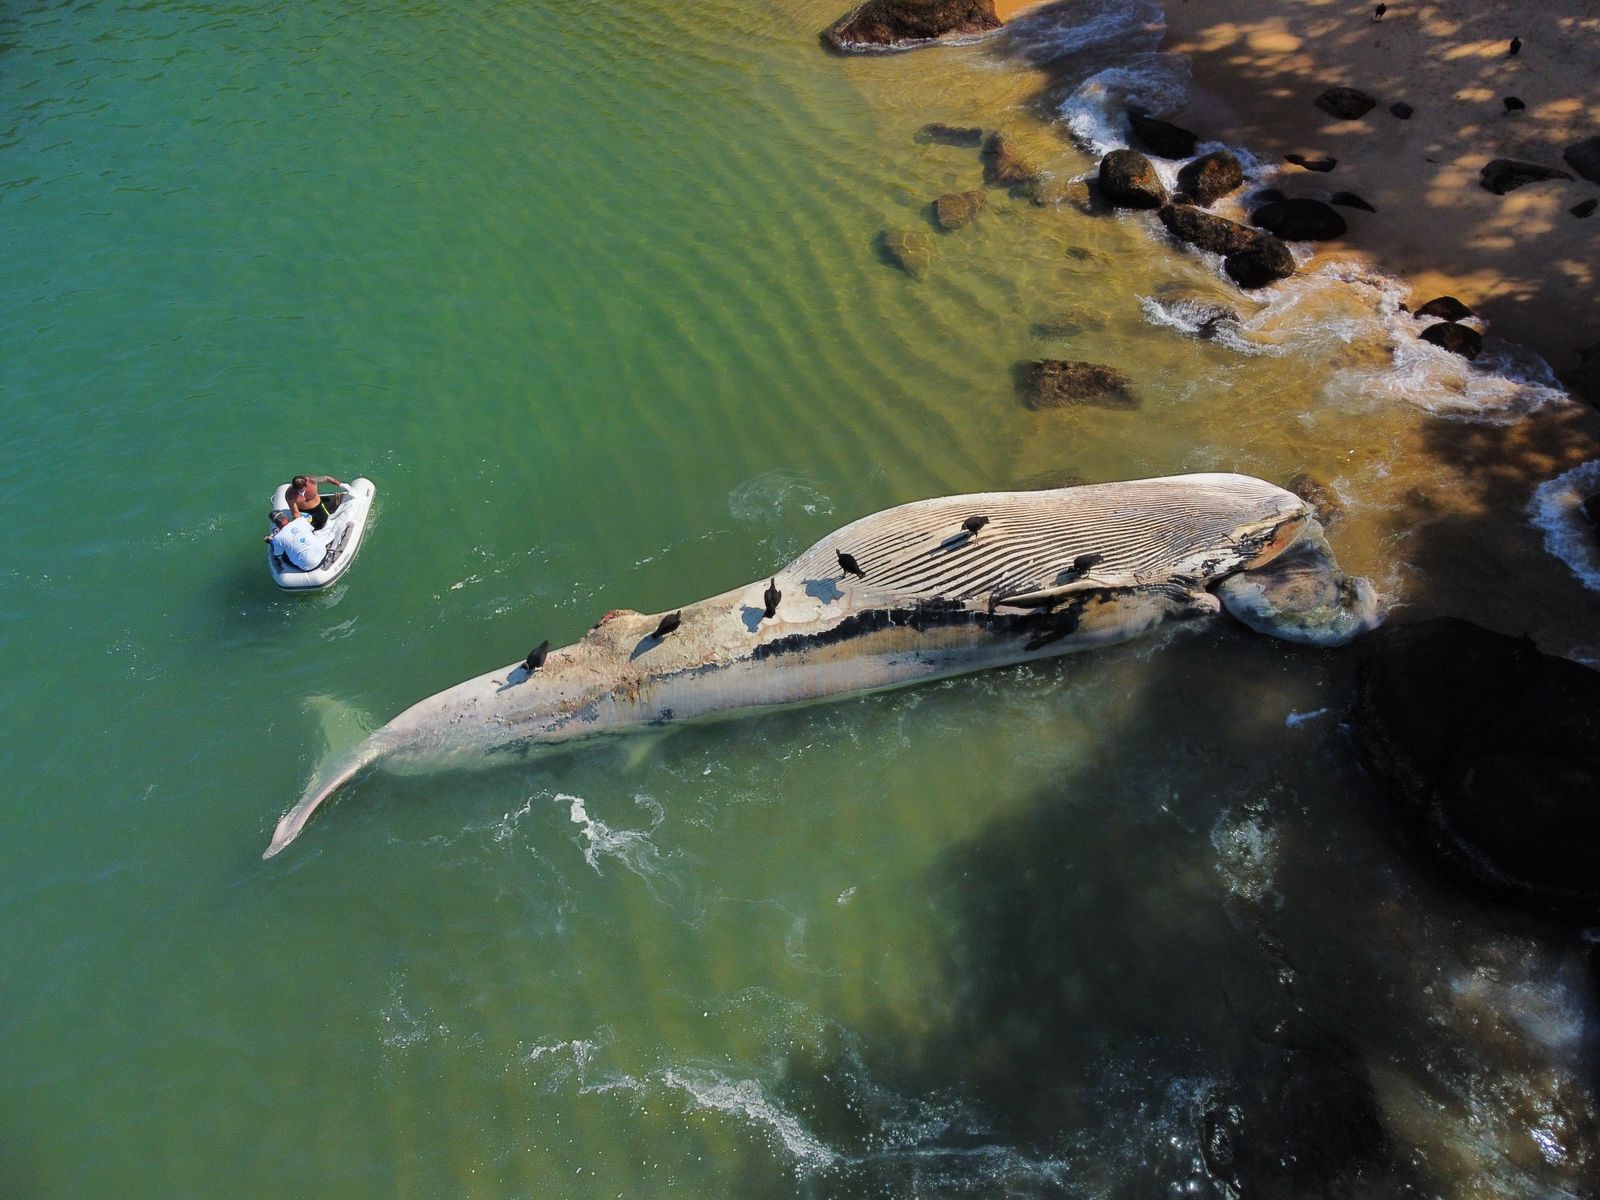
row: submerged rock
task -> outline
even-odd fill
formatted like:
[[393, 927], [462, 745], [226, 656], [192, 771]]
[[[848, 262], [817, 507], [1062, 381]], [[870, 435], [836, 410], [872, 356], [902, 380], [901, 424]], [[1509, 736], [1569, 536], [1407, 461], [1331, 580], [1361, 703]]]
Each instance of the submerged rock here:
[[961, 193], [948, 193], [940, 196], [934, 202], [935, 219], [942, 229], [953, 230], [965, 227], [986, 209], [986, 197], [982, 191], [969, 191]]
[[1024, 397], [1029, 407], [1036, 409], [1085, 406], [1125, 409], [1137, 407], [1138, 401], [1131, 389], [1131, 380], [1117, 368], [1091, 362], [1044, 359], [1029, 363], [1025, 372]]
[[1600, 184], [1600, 135], [1595, 135], [1566, 148], [1563, 153], [1564, 161], [1583, 178]]
[[1314, 100], [1315, 106], [1330, 115], [1342, 120], [1356, 120], [1367, 114], [1376, 104], [1376, 100], [1355, 88], [1347, 87], [1335, 87], [1327, 90]]
[[1394, 117], [1403, 120], [1408, 120], [1413, 115], [1415, 110], [1410, 104], [1403, 102], [1396, 102], [1390, 106], [1389, 110]]
[[1224, 324], [1237, 328], [1241, 321], [1241, 314], [1231, 306], [1206, 296], [1189, 292], [1181, 287], [1158, 289], [1158, 294], [1143, 301], [1147, 316], [1156, 323], [1201, 340], [1209, 340], [1215, 337]]
[[1039, 207], [1048, 207], [1067, 202], [1080, 203], [1088, 201], [1088, 187], [1082, 181], [1063, 179], [1051, 179], [1039, 174], [1019, 187], [1016, 193]]
[[975, 147], [981, 144], [983, 137], [982, 127], [960, 127], [938, 122], [922, 125], [913, 140], [924, 143], [933, 143], [963, 147]]
[[1202, 207], [1207, 207], [1242, 185], [1244, 177], [1242, 167], [1238, 159], [1228, 151], [1215, 151], [1182, 166], [1178, 174], [1179, 189], [1184, 198]]
[[1473, 328], [1451, 321], [1430, 325], [1419, 334], [1422, 339], [1471, 360], [1477, 357], [1482, 347], [1482, 336]]
[[840, 52], [854, 52], [914, 45], [952, 34], [976, 34], [1001, 27], [992, 0], [867, 0], [825, 29], [820, 36], [825, 46]]
[[933, 248], [932, 235], [926, 232], [896, 229], [888, 229], [881, 233], [879, 239], [879, 249], [886, 261], [902, 270], [914, 279], [922, 279], [931, 263]]
[[1586, 921], [1600, 917], [1600, 674], [1572, 661], [1541, 653], [1530, 639], [1509, 637], [1456, 618], [1438, 618], [1383, 630], [1369, 639], [1358, 679], [1353, 721], [1354, 744], [1363, 763], [1379, 781], [1401, 830], [1434, 854], [1457, 878], [1493, 896], [1531, 907], [1568, 913]]
[[1166, 190], [1149, 159], [1137, 151], [1122, 149], [1110, 152], [1100, 161], [1098, 181], [1100, 192], [1107, 202], [1116, 207], [1138, 209], [1158, 209], [1166, 202]]
[[1071, 338], [1086, 332], [1098, 331], [1104, 327], [1104, 320], [1100, 314], [1086, 307], [1078, 306], [1032, 323], [1029, 328], [1031, 336], [1045, 340]]
[[1193, 156], [1198, 140], [1197, 135], [1181, 127], [1130, 109], [1127, 114], [1133, 139], [1149, 153], [1160, 157], [1172, 159], [1185, 159]]
[[1254, 244], [1264, 236], [1256, 230], [1187, 205], [1170, 204], [1162, 207], [1158, 213], [1159, 219], [1174, 238], [1207, 251], [1224, 255], [1234, 254]]
[[1572, 175], [1561, 170], [1521, 161], [1501, 158], [1493, 160], [1481, 168], [1479, 185], [1497, 195], [1503, 195], [1526, 184], [1557, 179], [1573, 179]]
[[985, 182], [991, 186], [1011, 187], [1026, 184], [1039, 174], [1037, 167], [1023, 156], [1017, 148], [1014, 141], [1001, 132], [997, 131], [990, 135], [981, 152], [983, 162]]
[[1348, 227], [1343, 217], [1327, 204], [1313, 199], [1296, 198], [1269, 203], [1255, 210], [1251, 215], [1252, 223], [1285, 240], [1331, 240], [1345, 235]]
[[1314, 508], [1318, 519], [1324, 528], [1329, 528], [1344, 515], [1345, 507], [1343, 502], [1330, 486], [1308, 473], [1296, 473], [1284, 486]]
[[1224, 261], [1224, 270], [1240, 287], [1248, 289], [1257, 288], [1293, 275], [1296, 265], [1292, 254], [1284, 242], [1273, 236], [1262, 236], [1249, 246], [1228, 255]]
[[1432, 318], [1445, 321], [1457, 321], [1475, 316], [1474, 312], [1462, 302], [1450, 295], [1442, 295], [1427, 302], [1416, 309], [1412, 315], [1416, 318]]

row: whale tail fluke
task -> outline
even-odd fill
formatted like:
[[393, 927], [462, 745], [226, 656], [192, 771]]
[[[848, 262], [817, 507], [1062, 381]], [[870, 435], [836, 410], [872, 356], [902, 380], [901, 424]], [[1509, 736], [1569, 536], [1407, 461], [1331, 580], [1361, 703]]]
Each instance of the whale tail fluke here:
[[268, 859], [274, 857], [295, 839], [320, 805], [365, 767], [383, 755], [387, 747], [376, 735], [366, 739], [347, 754], [336, 759], [333, 764], [319, 771], [309, 784], [301, 800], [282, 817], [275, 828], [271, 842], [262, 857]]

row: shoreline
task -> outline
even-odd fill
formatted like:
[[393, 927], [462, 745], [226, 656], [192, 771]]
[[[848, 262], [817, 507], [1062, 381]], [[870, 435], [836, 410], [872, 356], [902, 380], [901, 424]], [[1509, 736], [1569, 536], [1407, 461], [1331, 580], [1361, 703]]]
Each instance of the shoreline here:
[[[1578, 176], [1562, 158], [1564, 148], [1600, 132], [1600, 71], [1600, 0], [1580, 0], [1553, 14], [1535, 0], [1513, 0], [1488, 12], [1457, 0], [1391, 4], [1381, 21], [1373, 20], [1371, 6], [1353, 3], [1334, 13], [1314, 0], [1286, 0], [1267, 15], [1246, 0], [1164, 0], [1167, 28], [1160, 49], [1189, 58], [1194, 78], [1185, 108], [1162, 115], [1208, 139], [1243, 147], [1280, 169], [1271, 182], [1290, 196], [1352, 191], [1375, 206], [1377, 213], [1341, 208], [1350, 228], [1344, 239], [1318, 246], [1317, 259], [1346, 256], [1405, 280], [1412, 308], [1438, 295], [1455, 295], [1482, 317], [1490, 334], [1534, 349], [1573, 388], [1581, 350], [1600, 343], [1600, 310], [1593, 302], [1600, 276], [1600, 215], [1580, 219], [1568, 209], [1600, 194], [1600, 185]], [[1575, 178], [1526, 185], [1501, 197], [1480, 186], [1479, 169], [1495, 158], [1513, 158], [1565, 170]], [[1356, 87], [1378, 102], [1362, 119], [1339, 121], [1312, 103], [1326, 88]], [[1331, 173], [1309, 172], [1284, 161], [1287, 153], [1338, 159]], [[996, 0], [996, 14], [1006, 21], [1043, 5], [1036, 0]], [[1600, 369], [1591, 367], [1587, 399], [1600, 404]], [[1389, 106], [1401, 101], [1415, 110], [1408, 120], [1391, 115]], [[1502, 97], [1517, 96], [1525, 110], [1507, 111]], [[1516, 57], [1507, 53], [1512, 35], [1524, 43]]]

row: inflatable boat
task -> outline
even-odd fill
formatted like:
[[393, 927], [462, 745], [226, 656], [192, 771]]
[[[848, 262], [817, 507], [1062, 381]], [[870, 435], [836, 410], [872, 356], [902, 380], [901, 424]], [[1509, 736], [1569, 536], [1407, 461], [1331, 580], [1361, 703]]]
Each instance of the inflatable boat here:
[[[268, 552], [269, 571], [278, 588], [294, 592], [318, 590], [333, 584], [349, 567], [355, 556], [371, 513], [376, 488], [370, 479], [359, 477], [344, 485], [338, 505], [322, 529], [315, 535], [326, 547], [325, 557], [314, 570], [302, 570], [270, 545]], [[274, 491], [271, 503], [272, 510], [288, 509], [287, 494], [289, 484], [285, 483]]]

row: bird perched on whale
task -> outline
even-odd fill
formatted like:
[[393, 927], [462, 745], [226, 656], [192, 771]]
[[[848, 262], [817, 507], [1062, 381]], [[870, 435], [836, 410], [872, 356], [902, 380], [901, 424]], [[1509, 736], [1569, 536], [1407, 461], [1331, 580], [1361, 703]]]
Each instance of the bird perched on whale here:
[[664, 616], [651, 635], [652, 638], [659, 641], [677, 630], [682, 625], [681, 611], [675, 611]]
[[1514, 37], [1511, 40], [1508, 47], [1508, 57], [1516, 56], [1519, 53], [1523, 43], [1520, 37]]
[[764, 606], [763, 619], [772, 619], [775, 615], [777, 607], [782, 598], [782, 591], [776, 588], [775, 577], [769, 581], [769, 585], [763, 594]]
[[864, 579], [866, 574], [852, 555], [842, 550], [836, 550], [839, 565], [846, 576], [853, 574]]
[[529, 677], [542, 667], [547, 659], [550, 643], [548, 639], [543, 641], [528, 654], [523, 664], [526, 673]]
[[1387, 10], [1388, 6], [1386, 3], [1378, 3], [1374, 9], [1373, 20], [1377, 21], [1381, 20]]
[[1100, 553], [1090, 553], [1076, 556], [1069, 569], [1071, 573], [1077, 575], [1082, 574], [1104, 561], [1105, 555]]
[[975, 539], [982, 527], [989, 523], [990, 517], [983, 515], [974, 515], [965, 519], [962, 524], [962, 528], [970, 534]]
[[1503, 98], [1503, 102], [1505, 109], [1508, 113], [1525, 110], [1526, 104], [1519, 98], [1515, 96], [1508, 96]]

